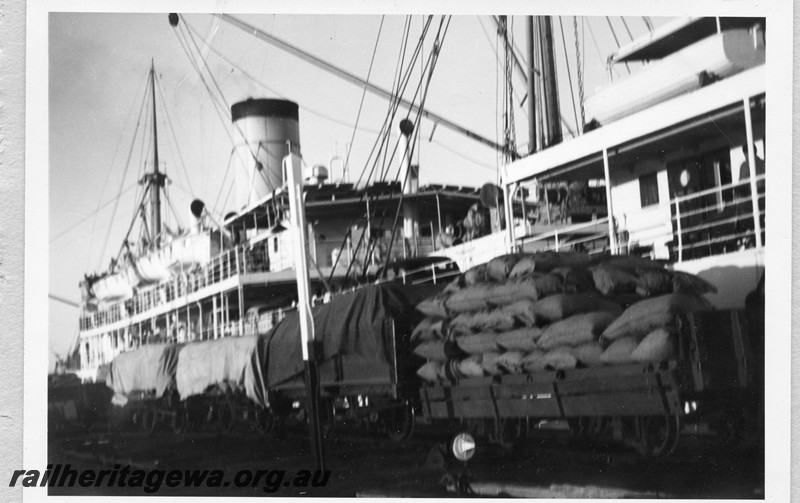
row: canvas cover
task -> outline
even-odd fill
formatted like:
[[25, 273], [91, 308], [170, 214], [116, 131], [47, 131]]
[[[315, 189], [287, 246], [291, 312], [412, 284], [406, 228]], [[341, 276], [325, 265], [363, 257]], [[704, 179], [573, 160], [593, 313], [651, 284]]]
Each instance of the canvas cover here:
[[203, 394], [210, 387], [216, 386], [226, 391], [244, 390], [247, 396], [258, 403], [266, 405], [266, 395], [263, 368], [266, 359], [258, 354], [259, 336], [245, 336], [243, 337], [228, 337], [215, 340], [191, 343], [186, 345], [178, 357], [176, 376], [177, 389], [182, 400], [195, 395]]
[[[322, 381], [342, 378], [344, 382], [387, 382], [394, 349], [391, 344], [392, 330], [391, 319], [395, 324], [398, 337], [404, 337], [398, 344], [405, 347], [407, 336], [422, 317], [414, 308], [424, 299], [441, 291], [444, 285], [403, 285], [396, 282], [364, 287], [350, 294], [334, 297], [330, 303], [314, 308], [313, 313], [316, 340], [322, 340], [323, 354], [320, 371]], [[268, 357], [268, 387], [276, 386], [302, 375], [304, 368], [301, 349], [301, 339], [298, 312], [293, 312], [262, 339], [263, 353]], [[401, 353], [400, 358], [408, 357]]]
[[117, 394], [126, 395], [136, 391], [146, 392], [155, 391], [157, 398], [163, 396], [166, 391], [174, 387], [176, 369], [178, 358], [182, 345], [170, 344], [149, 344], [132, 351], [121, 353], [112, 362], [105, 383]]

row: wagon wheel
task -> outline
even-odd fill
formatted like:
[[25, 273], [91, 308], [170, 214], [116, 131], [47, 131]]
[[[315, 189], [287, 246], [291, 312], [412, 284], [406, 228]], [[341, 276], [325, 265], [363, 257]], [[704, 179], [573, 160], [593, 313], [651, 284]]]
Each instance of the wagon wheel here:
[[177, 435], [183, 434], [187, 430], [189, 422], [189, 414], [187, 408], [179, 403], [174, 405], [170, 426], [173, 433]]
[[491, 441], [505, 449], [512, 449], [519, 440], [523, 438], [525, 431], [525, 423], [523, 419], [515, 418], [500, 419], [499, 425], [495, 423], [495, 427], [491, 429], [490, 438]]
[[403, 441], [408, 439], [412, 436], [415, 424], [415, 412], [413, 407], [409, 403], [405, 403], [401, 406], [392, 408], [381, 412], [380, 416], [383, 427], [389, 439], [395, 442]]
[[674, 415], [663, 415], [661, 416], [637, 416], [635, 420], [635, 425], [636, 439], [635, 446], [638, 452], [644, 456], [649, 457], [659, 457], [666, 456], [673, 452], [678, 443], [680, 432], [680, 420], [678, 416]]
[[235, 423], [235, 409], [232, 402], [227, 400], [220, 403], [217, 408], [217, 429], [220, 434], [226, 434], [231, 432]]
[[273, 413], [268, 409], [262, 409], [260, 408], [256, 410], [255, 418], [257, 431], [263, 435], [271, 433], [276, 427], [277, 420]]
[[336, 410], [333, 400], [326, 400], [322, 399], [319, 403], [320, 429], [323, 437], [327, 439], [333, 437], [336, 432]]
[[604, 417], [579, 417], [569, 419], [568, 422], [571, 432], [576, 438], [584, 440], [595, 439], [601, 436], [606, 431], [608, 424], [608, 418]]
[[158, 424], [158, 415], [156, 410], [148, 410], [148, 408], [144, 408], [142, 412], [142, 425], [143, 429], [146, 433], [151, 434], [155, 432], [157, 428]]

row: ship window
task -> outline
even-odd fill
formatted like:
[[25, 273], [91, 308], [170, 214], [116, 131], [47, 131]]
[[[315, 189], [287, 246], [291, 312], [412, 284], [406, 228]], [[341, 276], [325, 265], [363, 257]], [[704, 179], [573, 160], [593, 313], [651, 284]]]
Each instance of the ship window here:
[[644, 175], [639, 178], [641, 205], [642, 208], [659, 203], [658, 184], [656, 172], [651, 174]]
[[277, 253], [278, 251], [278, 237], [274, 237], [276, 238], [273, 238], [273, 251]]

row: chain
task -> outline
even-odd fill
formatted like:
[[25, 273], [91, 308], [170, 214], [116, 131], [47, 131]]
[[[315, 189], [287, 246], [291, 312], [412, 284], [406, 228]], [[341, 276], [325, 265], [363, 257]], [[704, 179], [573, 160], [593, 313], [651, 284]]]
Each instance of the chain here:
[[577, 17], [573, 15], [573, 22], [575, 45], [577, 60], [577, 74], [579, 95], [581, 122], [581, 131], [582, 133], [585, 126], [584, 92], [583, 75], [581, 56], [581, 52], [579, 42], [579, 38]]

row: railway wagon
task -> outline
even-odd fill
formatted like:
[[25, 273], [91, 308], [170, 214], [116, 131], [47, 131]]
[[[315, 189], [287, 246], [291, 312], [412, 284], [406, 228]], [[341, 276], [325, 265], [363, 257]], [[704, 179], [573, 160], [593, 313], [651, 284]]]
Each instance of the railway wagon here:
[[[501, 280], [474, 280], [491, 274], [492, 262], [464, 273], [474, 279], [455, 293], [426, 300], [428, 316], [442, 316], [450, 331], [443, 342], [432, 335], [422, 337], [423, 345], [443, 344], [444, 356], [429, 347], [422, 351], [429, 361], [419, 372], [426, 381], [420, 386], [418, 406], [422, 422], [446, 424], [453, 433], [466, 433], [470, 446], [476, 436], [507, 446], [540, 430], [567, 430], [585, 440], [614, 439], [647, 456], [666, 456], [674, 450], [682, 434], [704, 434], [728, 443], [746, 438], [757, 443], [763, 438], [764, 313], [763, 282], [749, 295], [746, 309], [715, 310], [703, 297], [701, 289], [713, 293], [713, 286], [659, 264], [621, 257], [611, 259], [615, 264], [603, 263], [606, 258], [574, 255], [545, 254], [524, 259], [542, 265], [539, 273]], [[573, 283], [572, 295], [555, 288], [541, 298], [552, 277], [576, 277], [583, 266], [596, 283], [581, 294], [580, 280]], [[507, 332], [502, 323], [507, 312], [549, 319]], [[508, 308], [503, 297], [528, 294], [539, 287], [539, 302], [529, 300]], [[630, 281], [630, 291], [620, 295], [607, 280], [612, 276]], [[520, 261], [519, 256], [498, 257], [494, 265]], [[587, 329], [587, 321], [606, 317], [606, 322]], [[573, 312], [554, 315], [551, 311], [555, 304]], [[564, 260], [582, 263], [579, 267], [562, 268]], [[606, 315], [601, 309], [614, 311], [616, 303], [625, 309]], [[528, 354], [519, 348], [529, 343]], [[493, 306], [493, 296], [500, 300]]]
[[531, 434], [538, 427], [565, 425], [578, 437], [586, 439], [598, 438], [607, 435], [632, 447], [645, 456], [664, 456], [674, 451], [681, 435], [687, 433], [709, 433], [730, 441], [747, 434], [757, 434], [763, 383], [759, 375], [760, 367], [759, 342], [753, 340], [746, 311], [718, 311], [688, 315], [680, 319], [679, 353], [676, 358], [657, 362], [593, 368], [553, 369], [525, 375], [507, 375], [460, 379], [451, 382], [423, 385], [420, 390], [420, 411], [425, 420], [431, 422], [450, 422], [452, 431], [465, 430], [475, 436], [481, 435], [493, 442], [507, 445]]

